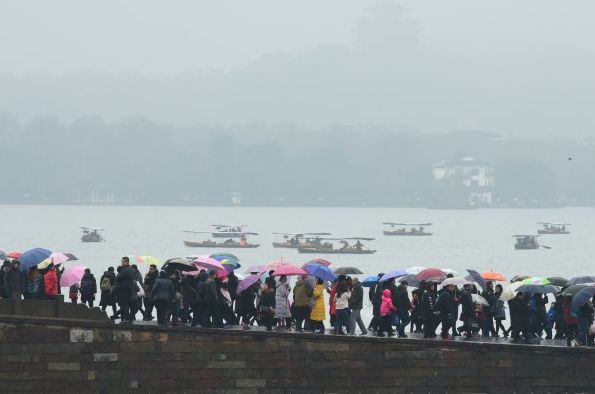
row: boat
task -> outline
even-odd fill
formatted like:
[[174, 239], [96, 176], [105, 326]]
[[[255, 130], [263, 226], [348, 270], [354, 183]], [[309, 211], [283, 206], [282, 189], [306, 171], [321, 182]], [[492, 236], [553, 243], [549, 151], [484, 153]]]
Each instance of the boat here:
[[[355, 237], [351, 237], [349, 238], [320, 238], [321, 244], [317, 246], [298, 246], [298, 252], [301, 253], [330, 254], [355, 254], [359, 255], [376, 253], [376, 250], [366, 249], [361, 241], [371, 241], [375, 238]], [[331, 241], [338, 241], [342, 246], [336, 249]], [[351, 245], [349, 243], [350, 240], [357, 241], [355, 244]]]
[[542, 222], [538, 222], [538, 224], [542, 225], [542, 229], [538, 229], [538, 234], [543, 235], [553, 235], [570, 234], [570, 232], [567, 228], [571, 223], [554, 223]]
[[81, 229], [83, 233], [81, 237], [81, 241], [86, 243], [89, 242], [100, 242], [105, 241], [105, 240], [100, 233], [100, 232], [104, 230], [103, 228], [95, 228], [81, 227]]
[[212, 227], [215, 227], [216, 231], [210, 233], [215, 238], [241, 238], [245, 234], [255, 234], [253, 233], [247, 233], [242, 230], [247, 225], [233, 225], [217, 224], [213, 224]]
[[[248, 242], [246, 236], [249, 235], [258, 235], [255, 233], [241, 233], [239, 242], [233, 239], [234, 238], [229, 238], [222, 242], [213, 241], [209, 239], [201, 241], [194, 241], [184, 240], [184, 245], [188, 247], [220, 248], [255, 248], [260, 246], [260, 244], [253, 244]], [[186, 230], [185, 233], [189, 233], [193, 234], [197, 236], [200, 234], [212, 234], [211, 232], [203, 231], [196, 231]]]
[[514, 235], [516, 242], [514, 246], [516, 250], [526, 250], [539, 249], [541, 246], [537, 240], [538, 235]]
[[331, 235], [330, 233], [272, 233], [276, 236], [282, 235], [282, 241], [273, 241], [273, 247], [278, 248], [294, 248], [296, 249], [301, 246], [304, 247], [313, 247], [320, 246], [321, 244], [320, 236], [324, 236]]
[[432, 223], [404, 223], [384, 222], [383, 224], [388, 227], [382, 232], [386, 236], [431, 236], [434, 234], [431, 232], [427, 232], [426, 227], [432, 226]]

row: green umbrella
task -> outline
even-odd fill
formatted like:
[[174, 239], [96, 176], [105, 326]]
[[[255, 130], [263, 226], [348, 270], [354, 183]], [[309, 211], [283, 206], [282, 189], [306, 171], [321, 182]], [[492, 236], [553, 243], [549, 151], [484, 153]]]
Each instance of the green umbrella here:
[[525, 279], [521, 282], [524, 284], [533, 285], [546, 285], [551, 284], [551, 283], [549, 279], [544, 277], [531, 277], [529, 278]]

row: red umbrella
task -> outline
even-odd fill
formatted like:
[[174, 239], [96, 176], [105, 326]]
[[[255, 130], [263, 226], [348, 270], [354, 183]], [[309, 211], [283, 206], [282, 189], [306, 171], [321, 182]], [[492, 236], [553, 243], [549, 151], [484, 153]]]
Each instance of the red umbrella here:
[[14, 251], [9, 253], [6, 256], [13, 259], [19, 259], [22, 255], [22, 253]]
[[481, 274], [481, 277], [486, 280], [493, 281], [506, 281], [507, 279], [502, 274], [495, 272], [489, 271], [491, 272], [485, 272]]
[[428, 268], [419, 272], [416, 276], [418, 280], [423, 281], [421, 280], [427, 281], [431, 279], [437, 279], [442, 280], [446, 278], [446, 273], [443, 271], [439, 269], [435, 268]]
[[306, 271], [301, 268], [291, 264], [283, 264], [276, 269], [272, 275], [275, 276], [279, 276], [286, 275], [284, 276], [301, 275], [309, 275]]

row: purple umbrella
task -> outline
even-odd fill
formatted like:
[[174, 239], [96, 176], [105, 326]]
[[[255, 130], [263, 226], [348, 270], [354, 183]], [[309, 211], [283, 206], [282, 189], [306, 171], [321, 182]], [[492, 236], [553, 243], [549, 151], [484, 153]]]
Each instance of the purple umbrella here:
[[250, 275], [244, 279], [239, 282], [238, 285], [237, 289], [236, 294], [239, 294], [250, 287], [251, 286], [256, 283], [260, 280], [260, 276], [258, 275]]
[[379, 281], [383, 282], [393, 278], [395, 278], [403, 276], [408, 275], [408, 272], [402, 269], [396, 269], [385, 274], [381, 277]]

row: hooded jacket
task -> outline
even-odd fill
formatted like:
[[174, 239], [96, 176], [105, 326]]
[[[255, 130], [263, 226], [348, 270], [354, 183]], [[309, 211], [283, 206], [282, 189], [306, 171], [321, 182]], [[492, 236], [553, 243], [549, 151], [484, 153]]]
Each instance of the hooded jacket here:
[[392, 312], [397, 312], [397, 308], [394, 305], [392, 299], [392, 294], [390, 290], [389, 289], [385, 289], [382, 293], [382, 302], [380, 308], [380, 315], [382, 316], [386, 316], [390, 314]]

